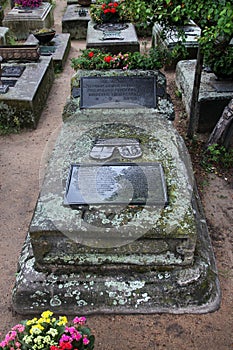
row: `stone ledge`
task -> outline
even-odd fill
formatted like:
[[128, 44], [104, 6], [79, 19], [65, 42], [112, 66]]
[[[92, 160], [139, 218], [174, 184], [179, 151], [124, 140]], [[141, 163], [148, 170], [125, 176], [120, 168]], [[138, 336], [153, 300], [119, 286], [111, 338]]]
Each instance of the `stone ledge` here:
[[[212, 73], [208, 73], [203, 70], [202, 74], [199, 98], [200, 110], [199, 122], [198, 129], [199, 132], [208, 132], [212, 131], [221, 116], [224, 109], [229, 102], [232, 98], [233, 90], [233, 81], [229, 82], [226, 82], [228, 90], [231, 84], [232, 91], [218, 91], [215, 87], [217, 80], [216, 76]], [[176, 68], [176, 82], [177, 86], [182, 93], [182, 97], [188, 116], [190, 112], [191, 99], [194, 81], [194, 77], [196, 60], [179, 61]]]

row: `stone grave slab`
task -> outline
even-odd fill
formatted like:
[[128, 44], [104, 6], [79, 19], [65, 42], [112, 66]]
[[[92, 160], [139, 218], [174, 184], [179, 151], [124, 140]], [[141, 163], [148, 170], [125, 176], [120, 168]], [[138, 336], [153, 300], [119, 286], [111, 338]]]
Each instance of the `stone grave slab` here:
[[[14, 110], [16, 117], [20, 118], [25, 127], [36, 127], [43, 108], [54, 79], [54, 74], [53, 65], [51, 57], [41, 57], [37, 62], [25, 63], [19, 63], [17, 62], [17, 66], [22, 67], [23, 71], [20, 77], [14, 77], [16, 81], [12, 87], [11, 82], [7, 83], [7, 80], [12, 80], [12, 77], [4, 77], [4, 84], [10, 86], [6, 93], [0, 95], [0, 101], [8, 105], [10, 109]], [[1, 64], [3, 69], [9, 68], [12, 72], [12, 67], [16, 66], [16, 62], [12, 63], [11, 62]]]
[[[190, 21], [190, 24], [184, 26], [183, 29], [185, 33], [186, 43], [185, 41], [185, 46], [187, 50], [188, 56], [187, 54], [187, 59], [194, 59], [197, 57], [198, 41], [199, 36], [200, 38], [201, 31], [199, 27], [192, 21]], [[157, 23], [155, 23], [152, 30], [152, 45], [155, 47], [159, 47], [169, 49], [173, 49], [173, 47], [177, 44], [180, 39], [177, 37], [177, 33], [175, 30], [168, 33], [166, 37], [164, 39], [162, 35], [162, 30], [163, 28]], [[170, 69], [176, 66], [177, 62], [178, 61], [174, 61], [172, 65], [165, 67]]]
[[[45, 45], [40, 45], [39, 47], [40, 55], [43, 56], [51, 56], [53, 60], [53, 64], [55, 69], [63, 69], [68, 56], [71, 45], [70, 33], [62, 33], [60, 34], [56, 34], [55, 36], [49, 44]], [[38, 41], [34, 36], [33, 34], [30, 34], [28, 38], [25, 43], [29, 45], [32, 44], [38, 43]]]
[[[217, 310], [220, 302], [220, 291], [215, 262], [205, 220], [193, 178], [190, 159], [182, 139], [165, 115], [170, 113], [170, 108], [166, 101], [161, 102], [156, 109], [145, 108], [131, 109], [95, 109], [76, 110], [73, 97], [67, 104], [65, 119], [48, 166], [25, 244], [20, 259], [19, 269], [13, 295], [13, 308], [19, 313], [27, 314], [49, 309], [57, 313], [66, 312], [66, 314], [83, 313], [152, 313], [159, 312], [182, 313], [202, 313]], [[105, 159], [103, 154], [95, 164], [100, 168], [108, 162], [134, 162], [139, 168], [145, 163], [162, 163], [168, 195], [168, 205], [130, 205], [130, 201], [121, 205], [96, 204], [84, 205], [79, 208], [74, 208], [64, 205], [64, 197], [71, 164], [93, 164], [93, 149], [102, 144], [107, 148], [117, 148]], [[120, 153], [121, 146], [125, 145], [125, 139], [131, 145], [132, 140], [140, 146], [141, 152], [136, 160]], [[85, 175], [79, 183], [82, 189], [87, 188]], [[129, 180], [127, 190], [133, 190]]]
[[106, 52], [109, 52], [113, 54], [131, 52], [137, 52], [140, 50], [140, 46], [138, 38], [133, 23], [126, 23], [125, 29], [121, 30], [106, 30], [104, 31], [99, 29], [95, 29], [97, 25], [91, 21], [88, 23], [87, 36], [87, 40], [86, 47], [87, 49], [92, 48], [97, 48], [102, 50]]
[[156, 80], [154, 76], [149, 77], [135, 76], [128, 77], [124, 76], [114, 76], [110, 77], [81, 77], [81, 91], [80, 108], [136, 108], [141, 107], [156, 108]]
[[[203, 132], [211, 132], [215, 126], [221, 116], [224, 109], [229, 102], [232, 98], [233, 92], [233, 81], [218, 81], [214, 73], [209, 73], [203, 70], [202, 74], [199, 98], [200, 110], [199, 123], [198, 127], [198, 131]], [[176, 69], [176, 83], [179, 89], [182, 93], [182, 97], [186, 110], [189, 115], [190, 109], [192, 92], [194, 80], [195, 66], [196, 60], [187, 60], [178, 62]]]
[[88, 7], [84, 7], [77, 5], [73, 4], [67, 6], [64, 16], [62, 18], [62, 32], [65, 33], [70, 33], [71, 39], [81, 40], [85, 40], [87, 36], [87, 33], [88, 23], [90, 20], [90, 14], [89, 9]]
[[[203, 313], [216, 310], [220, 303], [220, 290], [215, 262], [204, 216], [193, 177], [192, 166], [184, 142], [168, 119], [171, 108], [166, 94], [164, 92], [156, 108], [120, 109], [80, 109], [75, 98], [71, 96], [64, 110], [64, 122], [48, 166], [25, 244], [20, 258], [19, 269], [13, 295], [13, 307], [19, 314], [37, 313], [48, 308], [57, 313], [66, 312], [66, 314], [83, 313], [152, 313], [159, 312], [182, 313]], [[160, 163], [163, 168], [169, 203], [139, 203], [131, 205], [130, 201], [115, 205], [86, 203], [74, 208], [63, 204], [71, 165], [76, 163], [88, 166], [96, 160], [95, 167], [100, 170], [109, 163], [134, 163], [148, 179], [148, 175], [143, 167], [145, 163], [156, 164]], [[86, 174], [75, 180], [73, 184], [92, 197], [93, 187], [89, 188]], [[134, 193], [134, 187], [127, 177], [123, 176], [123, 182], [129, 192]], [[71, 79], [74, 85], [82, 76], [88, 73], [82, 71], [77, 74], [77, 79]], [[154, 72], [160, 82], [160, 86], [164, 84], [164, 76]], [[148, 187], [153, 188], [151, 181], [147, 181]], [[144, 71], [144, 76], [153, 73]], [[139, 189], [140, 176], [137, 176]], [[136, 145], [136, 154], [132, 151]]]
[[3, 26], [8, 27], [13, 34], [17, 40], [26, 40], [28, 36], [33, 30], [43, 28], [50, 28], [54, 25], [53, 6], [48, 2], [43, 2], [41, 6], [37, 8], [34, 8], [28, 11], [21, 10], [15, 7], [11, 10], [6, 15], [3, 20]]

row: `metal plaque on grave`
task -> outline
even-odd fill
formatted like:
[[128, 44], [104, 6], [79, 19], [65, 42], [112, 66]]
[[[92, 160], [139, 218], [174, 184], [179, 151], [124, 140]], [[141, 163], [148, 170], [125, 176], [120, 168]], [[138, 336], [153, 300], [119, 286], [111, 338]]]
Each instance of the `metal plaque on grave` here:
[[116, 76], [112, 77], [81, 77], [81, 89], [80, 108], [139, 108], [141, 107], [156, 108], [156, 77], [148, 77], [132, 76], [128, 77], [124, 76]]
[[19, 77], [21, 76], [23, 72], [26, 67], [24, 66], [3, 66], [2, 69], [2, 77]]
[[121, 204], [126, 205], [141, 205], [160, 206], [164, 207], [168, 203], [166, 185], [163, 169], [160, 163], [129, 163], [119, 162], [117, 163], [91, 164], [72, 164], [67, 182], [66, 191], [64, 201], [64, 205], [74, 208], [78, 208], [83, 205], [117, 205]]

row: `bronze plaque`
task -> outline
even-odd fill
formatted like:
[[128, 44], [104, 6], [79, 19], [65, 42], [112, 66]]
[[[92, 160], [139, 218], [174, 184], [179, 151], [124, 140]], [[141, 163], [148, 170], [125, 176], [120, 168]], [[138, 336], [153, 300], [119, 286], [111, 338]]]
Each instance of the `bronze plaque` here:
[[164, 207], [168, 201], [165, 179], [163, 169], [161, 163], [133, 163], [115, 162], [117, 163], [93, 164], [72, 164], [67, 182], [64, 204], [74, 208], [83, 205], [93, 205], [98, 204], [113, 205], [120, 204], [160, 206]]
[[141, 107], [156, 108], [156, 78], [154, 77], [129, 76], [131, 77], [121, 76], [115, 76], [111, 77], [81, 77], [81, 91], [80, 108], [137, 108]]

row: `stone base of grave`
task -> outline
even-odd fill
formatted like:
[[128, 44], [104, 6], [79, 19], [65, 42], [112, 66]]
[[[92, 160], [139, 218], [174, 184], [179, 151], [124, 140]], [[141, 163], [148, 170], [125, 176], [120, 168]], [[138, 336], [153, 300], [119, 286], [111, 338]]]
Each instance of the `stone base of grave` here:
[[104, 41], [104, 32], [100, 30], [95, 30], [95, 24], [91, 20], [88, 24], [87, 38], [86, 49], [92, 48], [96, 48], [101, 50], [107, 52], [114, 54], [130, 52], [139, 52], [140, 46], [138, 38], [133, 24], [129, 23], [127, 28], [120, 31], [120, 38], [108, 38]]
[[[62, 19], [62, 32], [65, 33], [70, 33], [71, 39], [81, 40], [85, 40], [87, 36], [88, 21], [89, 22], [90, 21], [90, 17], [89, 8], [87, 7], [82, 7], [78, 5], [73, 4], [67, 6], [65, 13]], [[87, 15], [83, 16], [82, 16], [79, 11], [85, 11]]]
[[[221, 116], [224, 109], [229, 102], [232, 98], [233, 90], [233, 80], [218, 80], [215, 74], [202, 71], [202, 75], [201, 82], [199, 100], [200, 108], [200, 112], [198, 130], [200, 132], [211, 132], [215, 126]], [[182, 93], [182, 98], [184, 102], [186, 110], [189, 115], [190, 109], [192, 92], [194, 81], [195, 68], [196, 60], [179, 61], [176, 70], [176, 82], [177, 86]]]
[[[110, 313], [108, 314], [167, 313], [177, 314], [190, 313], [200, 314], [216, 311], [220, 305], [221, 293], [212, 249], [204, 217], [200, 217], [198, 224], [199, 228], [194, 263], [190, 266], [167, 269], [155, 268], [133, 268], [128, 265], [119, 268], [115, 266], [100, 272], [98, 268], [82, 270], [77, 269], [72, 273], [45, 273], [35, 270], [35, 261], [29, 237], [26, 241], [20, 259], [16, 283], [13, 293], [13, 309], [20, 314], [37, 314], [49, 309], [55, 313], [68, 315], [81, 314]], [[200, 204], [196, 197], [196, 205]]]
[[[198, 41], [199, 36], [200, 38], [201, 31], [199, 27], [193, 22], [190, 22], [190, 24], [183, 27], [185, 34], [186, 39], [185, 46], [187, 50], [187, 55], [186, 59], [194, 59], [197, 57]], [[178, 40], [176, 32], [172, 31], [172, 32], [167, 34], [167, 37], [163, 38], [161, 34], [162, 32], [162, 27], [157, 23], [155, 23], [152, 30], [152, 46], [154, 47], [158, 47], [172, 50], [174, 46], [178, 43], [179, 39]], [[174, 69], [178, 61], [174, 60], [170, 65], [165, 67], [167, 69]]]
[[43, 28], [50, 28], [54, 25], [53, 6], [48, 2], [44, 2], [40, 7], [28, 10], [19, 9], [15, 7], [4, 17], [3, 22], [3, 26], [8, 27], [13, 35], [15, 36], [17, 40], [22, 40], [27, 39], [28, 36], [33, 30]]
[[[55, 36], [49, 44], [45, 45], [40, 45], [40, 55], [43, 56], [51, 56], [53, 60], [53, 63], [54, 69], [63, 69], [64, 66], [68, 56], [71, 45], [70, 35], [71, 34], [68, 33], [64, 34], [56, 34]], [[25, 43], [29, 45], [38, 43], [38, 40], [33, 36], [35, 35], [31, 34]]]
[[[9, 106], [9, 109], [15, 112], [15, 116], [19, 119], [24, 127], [36, 127], [52, 84], [54, 80], [54, 74], [53, 63], [51, 57], [41, 57], [38, 62], [28, 63], [6, 63], [2, 64], [2, 67], [7, 66], [23, 66], [25, 68], [21, 76], [17, 78], [11, 77], [8, 79], [16, 80], [16, 84], [8, 89], [7, 93], [0, 94], [0, 101]], [[7, 84], [7, 78], [4, 78], [5, 84]]]

